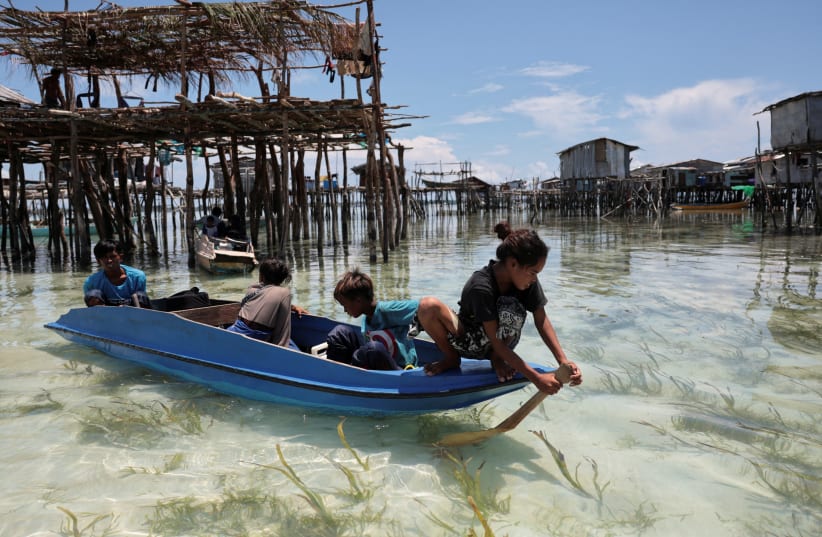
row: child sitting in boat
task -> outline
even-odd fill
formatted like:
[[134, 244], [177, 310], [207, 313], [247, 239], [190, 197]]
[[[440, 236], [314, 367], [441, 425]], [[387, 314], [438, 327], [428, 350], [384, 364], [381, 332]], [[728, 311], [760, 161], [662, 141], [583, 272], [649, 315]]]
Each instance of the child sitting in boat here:
[[228, 229], [226, 223], [222, 217], [222, 209], [218, 206], [214, 206], [210, 214], [203, 219], [202, 233], [212, 238], [221, 238], [226, 237]]
[[259, 282], [251, 285], [242, 301], [237, 320], [227, 330], [282, 346], [299, 350], [291, 339], [291, 311], [301, 315], [308, 312], [301, 307], [291, 304], [291, 291], [282, 285], [290, 282], [291, 272], [287, 264], [277, 258], [268, 258], [261, 262], [259, 268]]
[[334, 298], [343, 307], [345, 312], [355, 318], [363, 316], [361, 331], [346, 325], [339, 325], [329, 332], [326, 342], [328, 346], [326, 355], [329, 359], [367, 369], [391, 370], [417, 366], [417, 356], [413, 338], [419, 330], [415, 322], [417, 310], [421, 301], [413, 299], [381, 301], [375, 300], [373, 281], [368, 275], [356, 268], [345, 273], [338, 282], [334, 291]]
[[202, 231], [204, 234], [211, 238], [218, 238], [219, 231], [216, 218], [212, 215], [208, 215], [203, 226]]

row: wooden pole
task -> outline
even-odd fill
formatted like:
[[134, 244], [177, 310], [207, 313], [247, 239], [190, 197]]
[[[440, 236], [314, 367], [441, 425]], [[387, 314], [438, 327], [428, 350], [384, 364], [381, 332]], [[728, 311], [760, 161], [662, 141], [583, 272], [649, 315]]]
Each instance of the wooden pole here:
[[323, 152], [325, 163], [326, 172], [329, 182], [330, 201], [331, 211], [332, 235], [332, 245], [335, 246], [338, 244], [338, 207], [336, 194], [336, 190], [334, 187], [334, 178], [330, 168], [328, 145], [326, 145]]
[[350, 193], [348, 189], [348, 182], [347, 149], [343, 148], [342, 152], [343, 170], [343, 185], [341, 222], [342, 230], [342, 243], [347, 246], [349, 242], [350, 197]]
[[816, 229], [818, 230], [822, 229], [822, 178], [821, 178], [818, 170], [817, 153], [817, 148], [813, 147], [811, 151], [811, 159], [812, 179], [816, 210], [815, 225]]
[[143, 226], [144, 233], [147, 238], [148, 250], [149, 255], [154, 256], [159, 256], [158, 246], [154, 221], [154, 212], [156, 192], [154, 182], [155, 175], [154, 170], [156, 159], [155, 145], [152, 140], [150, 148], [149, 158], [146, 170], [144, 198], [145, 202], [145, 210], [143, 222]]
[[[324, 189], [321, 175], [323, 150], [322, 142], [318, 140], [317, 146], [317, 153], [315, 158], [314, 181], [315, 186], [314, 195], [313, 213], [316, 221], [317, 231], [316, 242], [317, 250], [320, 260], [322, 256], [325, 228], [323, 202]], [[318, 139], [321, 140], [321, 135], [318, 135]]]
[[70, 130], [71, 134], [70, 143], [70, 154], [72, 178], [71, 183], [71, 196], [73, 209], [76, 216], [75, 221], [74, 245], [76, 254], [82, 264], [91, 265], [91, 257], [90, 236], [84, 216], [86, 214], [79, 161], [77, 137], [78, 137], [76, 119], [70, 120]]

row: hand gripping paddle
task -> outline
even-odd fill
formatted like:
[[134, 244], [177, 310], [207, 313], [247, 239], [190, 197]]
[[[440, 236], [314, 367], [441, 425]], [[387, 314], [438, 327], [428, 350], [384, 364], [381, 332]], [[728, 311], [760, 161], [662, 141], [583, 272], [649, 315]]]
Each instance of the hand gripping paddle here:
[[[549, 394], [539, 391], [534, 395], [507, 418], [494, 428], [482, 431], [470, 432], [463, 432], [447, 435], [435, 444], [441, 447], [457, 447], [477, 443], [514, 429], [528, 414], [541, 404]], [[571, 367], [566, 364], [562, 364], [555, 371], [555, 376], [562, 384], [566, 384], [570, 381], [572, 372]]]

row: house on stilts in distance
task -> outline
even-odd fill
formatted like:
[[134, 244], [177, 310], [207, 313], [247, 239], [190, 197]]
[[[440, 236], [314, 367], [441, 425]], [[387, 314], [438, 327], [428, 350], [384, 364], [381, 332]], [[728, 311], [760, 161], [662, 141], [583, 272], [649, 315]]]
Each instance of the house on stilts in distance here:
[[[822, 228], [822, 179], [819, 168], [819, 156], [822, 149], [822, 91], [799, 94], [768, 106], [762, 110], [770, 112], [771, 126], [771, 149], [776, 154], [781, 152], [784, 158], [780, 167], [776, 158], [771, 159], [770, 173], [771, 185], [766, 191], [780, 192], [780, 199], [776, 199], [776, 194], [767, 196], [767, 205], [772, 212], [778, 208], [784, 208], [784, 224], [788, 230], [801, 221], [794, 222], [794, 208], [811, 206], [815, 207], [813, 222], [817, 228]], [[760, 171], [760, 184], [766, 184], [764, 171], [765, 167], [760, 161], [758, 167]], [[796, 216], [798, 221], [804, 217], [807, 211], [800, 210]], [[763, 224], [767, 221], [763, 214]]]
[[573, 214], [581, 212], [585, 214], [601, 214], [603, 208], [610, 207], [619, 202], [622, 190], [627, 186], [625, 182], [630, 178], [630, 153], [640, 147], [603, 137], [577, 144], [558, 152], [560, 163], [560, 184], [564, 194], [561, 208], [565, 214]]

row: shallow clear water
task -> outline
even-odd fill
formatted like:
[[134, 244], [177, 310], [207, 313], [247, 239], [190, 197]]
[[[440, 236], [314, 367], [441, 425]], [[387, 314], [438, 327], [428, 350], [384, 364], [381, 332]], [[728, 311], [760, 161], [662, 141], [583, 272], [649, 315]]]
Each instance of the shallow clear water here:
[[[342, 418], [219, 395], [127, 364], [65, 341], [42, 326], [78, 303], [86, 271], [53, 272], [44, 253], [34, 273], [2, 265], [0, 273], [0, 461], [3, 471], [0, 500], [0, 535], [139, 535], [466, 535], [527, 536], [818, 535], [822, 508], [822, 300], [819, 279], [822, 237], [760, 233], [746, 214], [677, 215], [659, 223], [544, 218], [534, 225], [552, 249], [541, 280], [549, 298], [548, 311], [568, 355], [584, 369], [584, 384], [550, 397], [514, 430], [477, 445], [444, 452], [431, 444], [445, 434], [495, 426], [535, 392], [532, 387], [473, 409], [410, 418], [374, 419], [351, 416], [341, 424], [348, 450], [337, 431]], [[308, 244], [292, 252], [294, 301], [315, 313], [346, 319], [330, 294], [338, 274], [356, 264], [374, 276], [381, 299], [436, 295], [455, 307], [463, 280], [493, 256], [498, 241], [489, 231], [496, 219], [436, 217], [411, 226], [409, 239], [391, 255], [391, 263], [370, 265], [361, 244], [318, 252]], [[217, 277], [188, 269], [182, 251], [167, 260], [135, 262], [146, 267], [152, 296], [162, 296], [196, 285], [218, 298], [240, 298], [250, 276]], [[532, 361], [552, 361], [531, 326], [518, 350]], [[488, 532], [475, 516], [467, 497], [471, 495], [489, 528]]]

